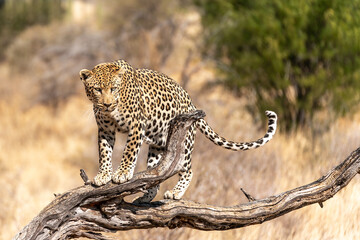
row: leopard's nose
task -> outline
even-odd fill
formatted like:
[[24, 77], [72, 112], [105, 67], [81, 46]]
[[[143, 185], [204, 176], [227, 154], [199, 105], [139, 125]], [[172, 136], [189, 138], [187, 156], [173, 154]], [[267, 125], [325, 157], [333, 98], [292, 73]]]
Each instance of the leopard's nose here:
[[107, 108], [108, 108], [113, 104], [110, 103], [108, 104], [104, 103], [103, 105]]

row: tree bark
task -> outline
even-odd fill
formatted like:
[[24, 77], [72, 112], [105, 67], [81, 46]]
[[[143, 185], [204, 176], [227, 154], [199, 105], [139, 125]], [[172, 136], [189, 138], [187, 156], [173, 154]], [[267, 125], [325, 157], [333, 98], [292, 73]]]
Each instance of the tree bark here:
[[[264, 222], [280, 216], [297, 209], [315, 203], [319, 203], [321, 207], [323, 202], [335, 195], [339, 190], [346, 186], [355, 175], [360, 172], [360, 148], [357, 149], [339, 165], [314, 182], [274, 196], [258, 200], [243, 191], [247, 195], [250, 202], [230, 207], [220, 207], [184, 200], [165, 200], [144, 204], [136, 204], [125, 202], [123, 198], [134, 193], [143, 192], [167, 179], [182, 170], [182, 161], [184, 157], [184, 150], [183, 143], [185, 139], [186, 132], [193, 122], [206, 115], [201, 111], [197, 111], [190, 114], [181, 115], [172, 122], [168, 138], [168, 145], [160, 164], [154, 168], [137, 174], [128, 182], [119, 185], [111, 183], [101, 187], [94, 187], [88, 184], [71, 190], [58, 196], [37, 216], [15, 236], [16, 240], [24, 239], [28, 240], [37, 239], [65, 239], [81, 237], [87, 237], [93, 239], [103, 240], [108, 239], [100, 233], [105, 232], [114, 232], [122, 230], [162, 227], [174, 228], [183, 227], [189, 227], [201, 230], [224, 230], [243, 227]], [[82, 174], [84, 181], [88, 183], [86, 176]]]

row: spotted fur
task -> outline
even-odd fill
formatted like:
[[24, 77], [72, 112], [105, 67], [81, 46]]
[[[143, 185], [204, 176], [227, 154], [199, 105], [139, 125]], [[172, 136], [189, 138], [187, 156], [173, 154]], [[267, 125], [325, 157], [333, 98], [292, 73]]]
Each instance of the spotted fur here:
[[[103, 63], [96, 66], [91, 70], [84, 69], [80, 71], [80, 78], [84, 84], [87, 96], [93, 103], [93, 108], [98, 128], [99, 164], [99, 171], [92, 183], [100, 187], [111, 180], [116, 183], [123, 183], [132, 178], [141, 144], [145, 142], [150, 145], [147, 162], [148, 169], [156, 166], [161, 158], [166, 142], [170, 120], [180, 114], [190, 112], [196, 109], [187, 92], [168, 76], [149, 69], [135, 69], [122, 59], [109, 63]], [[184, 171], [180, 173], [180, 180], [172, 190], [166, 192], [164, 197], [171, 199], [180, 199], [185, 192], [192, 178], [191, 161], [191, 156], [193, 149], [196, 131], [197, 128], [210, 140], [217, 145], [235, 151], [252, 149], [262, 146], [272, 138], [275, 133], [277, 117], [274, 112], [267, 111], [268, 123], [268, 130], [264, 137], [252, 142], [240, 143], [226, 140], [215, 132], [204, 119], [200, 119], [192, 125], [187, 134], [185, 143], [185, 152]], [[111, 161], [116, 132], [126, 133], [128, 137], [126, 143], [120, 164], [117, 170], [113, 173]], [[154, 198], [158, 190], [158, 186], [150, 190], [136, 201], [138, 202], [149, 202]]]

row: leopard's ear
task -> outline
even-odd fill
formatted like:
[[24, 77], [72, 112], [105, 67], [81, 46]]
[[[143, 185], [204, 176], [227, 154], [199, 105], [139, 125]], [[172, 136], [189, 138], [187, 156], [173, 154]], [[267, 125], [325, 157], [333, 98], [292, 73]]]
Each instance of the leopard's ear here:
[[85, 83], [86, 80], [91, 76], [92, 72], [90, 70], [86, 69], [82, 69], [79, 73], [80, 77], [80, 80]]
[[117, 65], [115, 69], [116, 74], [121, 75], [119, 74], [124, 74], [126, 71], [124, 67], [120, 66]]

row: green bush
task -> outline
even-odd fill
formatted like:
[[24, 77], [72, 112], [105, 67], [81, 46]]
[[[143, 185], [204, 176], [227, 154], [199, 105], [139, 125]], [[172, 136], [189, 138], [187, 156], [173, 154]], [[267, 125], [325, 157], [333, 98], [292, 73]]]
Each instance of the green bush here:
[[202, 22], [205, 30], [206, 54], [215, 59], [223, 75], [223, 83], [240, 94], [246, 94], [253, 93], [255, 100], [251, 108], [262, 112], [266, 109], [276, 110], [281, 120], [282, 129], [289, 130], [312, 123], [315, 112], [331, 110], [337, 116], [351, 111], [359, 103], [360, 79], [360, 13], [360, 0], [345, 1], [341, 0], [255, 0], [194, 0], [202, 14]]

